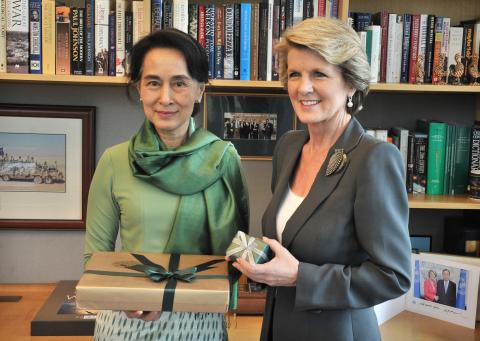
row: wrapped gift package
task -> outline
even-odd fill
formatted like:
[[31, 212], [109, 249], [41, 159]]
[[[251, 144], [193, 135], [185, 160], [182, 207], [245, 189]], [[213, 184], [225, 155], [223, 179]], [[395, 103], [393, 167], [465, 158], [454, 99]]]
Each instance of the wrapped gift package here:
[[227, 262], [220, 256], [166, 254], [154, 253], [146, 253], [136, 254], [124, 252], [99, 252], [93, 254], [76, 288], [77, 302], [78, 307], [84, 309], [107, 310], [179, 311], [196, 312], [216, 312], [223, 313], [227, 312], [229, 304], [229, 285]]
[[238, 258], [246, 259], [250, 264], [259, 264], [264, 263], [268, 261], [269, 246], [264, 242], [257, 238], [250, 236], [242, 231], [238, 231], [236, 235], [227, 249], [226, 254], [228, 256], [234, 261]]

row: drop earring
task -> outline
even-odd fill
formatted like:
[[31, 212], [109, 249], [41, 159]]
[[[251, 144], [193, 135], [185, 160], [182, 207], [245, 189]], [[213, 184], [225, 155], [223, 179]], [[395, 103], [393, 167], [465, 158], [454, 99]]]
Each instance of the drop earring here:
[[352, 108], [353, 106], [352, 96], [347, 96], [347, 106], [348, 108]]

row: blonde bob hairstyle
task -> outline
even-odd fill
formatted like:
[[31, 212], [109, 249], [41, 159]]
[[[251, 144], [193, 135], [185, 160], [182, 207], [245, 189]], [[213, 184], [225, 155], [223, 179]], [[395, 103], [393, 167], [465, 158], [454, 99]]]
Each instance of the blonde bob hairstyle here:
[[347, 84], [356, 90], [352, 99], [353, 103], [353, 107], [349, 108], [345, 106], [348, 113], [353, 115], [359, 112], [363, 107], [364, 100], [368, 92], [370, 77], [370, 67], [358, 36], [354, 30], [339, 20], [329, 18], [319, 17], [305, 20], [297, 24], [286, 30], [282, 36], [281, 41], [275, 46], [279, 56], [279, 77], [281, 82], [286, 89], [288, 81], [287, 68], [288, 70], [288, 60], [287, 56], [290, 48], [308, 49], [315, 52], [322, 57], [329, 63], [339, 67]]

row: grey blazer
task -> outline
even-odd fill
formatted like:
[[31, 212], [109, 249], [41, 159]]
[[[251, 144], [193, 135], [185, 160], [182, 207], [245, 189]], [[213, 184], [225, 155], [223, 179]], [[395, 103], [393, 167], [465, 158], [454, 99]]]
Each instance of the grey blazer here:
[[[410, 256], [411, 248], [408, 231], [408, 203], [405, 187], [403, 163], [398, 149], [392, 145], [375, 139], [366, 134], [358, 121], [353, 117], [346, 129], [331, 149], [307, 196], [288, 221], [282, 236], [282, 243], [300, 262], [296, 287], [283, 287], [269, 288], [262, 329], [261, 340], [289, 341], [318, 340], [380, 340], [380, 335], [373, 306], [399, 296], [410, 288], [411, 269]], [[295, 131], [285, 134], [278, 142], [274, 153], [272, 183], [273, 197], [262, 218], [263, 234], [270, 238], [276, 238], [276, 215], [287, 189], [287, 185], [294, 172], [303, 146], [309, 138], [306, 131]], [[338, 148], [343, 148], [347, 156], [347, 165], [340, 171], [329, 176], [325, 174], [329, 158]]]

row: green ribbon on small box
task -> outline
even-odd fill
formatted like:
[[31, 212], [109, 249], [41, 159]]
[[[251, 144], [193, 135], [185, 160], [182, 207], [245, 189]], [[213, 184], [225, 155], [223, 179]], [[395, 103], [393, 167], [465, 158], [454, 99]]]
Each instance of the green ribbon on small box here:
[[215, 264], [225, 261], [221, 259], [212, 260], [181, 270], [178, 269], [180, 258], [180, 254], [171, 254], [169, 261], [168, 271], [161, 265], [153, 262], [143, 255], [139, 254], [130, 254], [138, 260], [141, 264], [126, 266], [126, 268], [140, 272], [139, 274], [133, 273], [96, 270], [87, 270], [83, 273], [112, 276], [143, 277], [147, 277], [154, 282], [160, 282], [167, 281], [164, 291], [162, 306], [162, 311], [173, 311], [173, 306], [176, 286], [178, 280], [189, 283], [198, 279], [228, 279], [227, 275], [199, 275], [196, 273], [211, 269]]
[[269, 259], [267, 255], [269, 251], [269, 246], [261, 240], [257, 238], [249, 236], [242, 231], [238, 231], [236, 235], [233, 239], [230, 245], [227, 249], [226, 254], [228, 256], [233, 260], [237, 258], [241, 258], [248, 261], [251, 265], [258, 264], [266, 263]]

